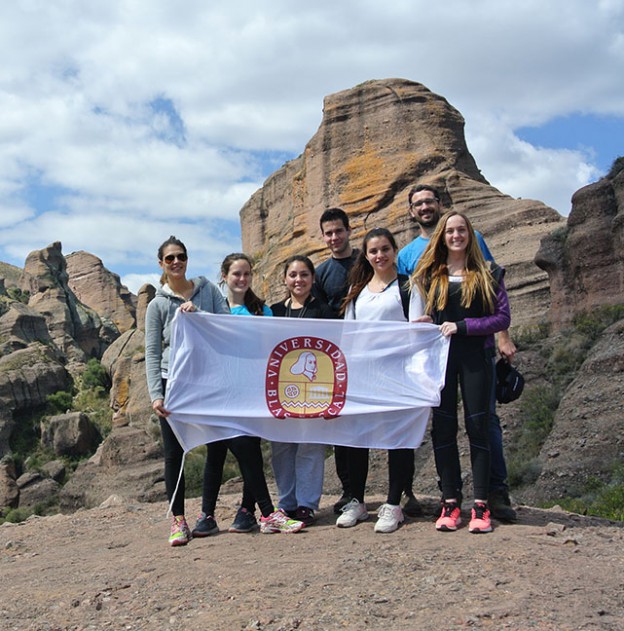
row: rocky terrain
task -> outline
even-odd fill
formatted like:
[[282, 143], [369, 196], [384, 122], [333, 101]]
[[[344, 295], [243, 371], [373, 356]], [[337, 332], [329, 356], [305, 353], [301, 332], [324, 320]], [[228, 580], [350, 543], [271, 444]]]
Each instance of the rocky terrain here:
[[[244, 248], [259, 258], [259, 290], [270, 299], [280, 293], [279, 262], [294, 252], [309, 253], [317, 262], [326, 256], [316, 222], [324, 207], [340, 205], [352, 216], [356, 242], [371, 225], [390, 226], [403, 244], [414, 236], [406, 211], [407, 190], [416, 179], [444, 188], [444, 205], [467, 212], [486, 237], [497, 259], [507, 266], [519, 363], [528, 383], [520, 400], [499, 408], [509, 462], [523, 461], [527, 472], [515, 482], [514, 498], [521, 506], [519, 524], [499, 526], [491, 536], [472, 537], [464, 530], [447, 538], [432, 529], [438, 488], [428, 439], [417, 452], [417, 491], [425, 502], [426, 514], [388, 537], [374, 534], [370, 523], [346, 532], [334, 528], [330, 506], [338, 489], [332, 463], [327, 463], [326, 496], [318, 525], [295, 538], [223, 535], [176, 550], [168, 549], [159, 430], [152, 420], [144, 375], [144, 314], [155, 288], [147, 285], [134, 297], [97, 257], [83, 251], [64, 255], [60, 241], [28, 255], [23, 270], [0, 262], [0, 510], [58, 507], [67, 514], [33, 518], [20, 525], [0, 525], [0, 629], [68, 630], [173, 628], [185, 624], [217, 629], [329, 629], [371, 627], [398, 629], [442, 625], [452, 628], [617, 629], [623, 614], [622, 524], [551, 510], [529, 508], [612, 483], [624, 462], [624, 419], [620, 408], [624, 388], [623, 251], [624, 169], [576, 192], [567, 221], [538, 201], [512, 199], [487, 184], [465, 145], [462, 116], [444, 99], [416, 83], [393, 79], [366, 83], [326, 98], [322, 124], [301, 155], [273, 174], [241, 211]], [[57, 397], [80, 385], [92, 359], [100, 361], [110, 379], [110, 431], [103, 440], [89, 410], [64, 409], [40, 421], [50, 396]], [[383, 500], [386, 472], [383, 453], [373, 456], [369, 490], [373, 509]], [[12, 457], [17, 445], [25, 437], [54, 455], [44, 462]], [[554, 410], [552, 419], [536, 427], [535, 454], [524, 450], [528, 434], [546, 402]], [[218, 517], [224, 527], [232, 517], [238, 489], [233, 484], [221, 500]], [[81, 459], [75, 471], [67, 463]], [[464, 445], [464, 472], [469, 469]]]
[[398, 78], [366, 82], [325, 98], [322, 122], [300, 156], [273, 173], [240, 211], [243, 248], [257, 258], [256, 274], [264, 295], [277, 299], [282, 294], [281, 265], [290, 255], [307, 252], [316, 264], [328, 255], [319, 231], [318, 218], [327, 207], [339, 206], [349, 215], [353, 230], [353, 242], [357, 244], [371, 227], [382, 226], [392, 230], [401, 247], [417, 235], [408, 214], [407, 193], [414, 183], [429, 183], [444, 192], [442, 199], [444, 206], [467, 214], [484, 235], [497, 261], [508, 269], [506, 278], [516, 327], [541, 321], [549, 301], [548, 276], [533, 263], [541, 238], [566, 224], [557, 212], [538, 201], [511, 198], [490, 185], [481, 173], [466, 145], [463, 117], [448, 101], [420, 84]]
[[[521, 507], [517, 525], [496, 525], [492, 534], [475, 536], [462, 527], [457, 533], [437, 533], [431, 520], [438, 500], [421, 496], [427, 513], [422, 518], [410, 519], [396, 532], [385, 536], [373, 532], [374, 517], [352, 529], [337, 529], [330, 506], [337, 496], [325, 496], [318, 523], [296, 535], [230, 534], [226, 532], [241, 493], [231, 488], [221, 497], [216, 515], [223, 532], [207, 539], [196, 539], [184, 548], [167, 547], [166, 504], [125, 503], [111, 498], [104, 507], [0, 526], [0, 628], [4, 631], [148, 631], [186, 628], [222, 631], [336, 631], [346, 629], [444, 629], [569, 631], [574, 630], [615, 631], [623, 628], [624, 528], [617, 524], [552, 510]], [[384, 497], [370, 494], [369, 509], [375, 511]], [[197, 499], [188, 502], [191, 514], [200, 507]]]

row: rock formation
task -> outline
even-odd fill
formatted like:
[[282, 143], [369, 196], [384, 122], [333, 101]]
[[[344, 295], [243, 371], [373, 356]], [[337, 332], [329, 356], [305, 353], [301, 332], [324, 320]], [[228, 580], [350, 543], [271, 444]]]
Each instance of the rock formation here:
[[576, 315], [582, 312], [590, 312], [601, 306], [622, 304], [624, 293], [624, 169], [612, 177], [606, 177], [577, 191], [572, 198], [572, 209], [566, 225], [543, 239], [535, 262], [548, 273], [550, 281], [551, 304], [548, 316], [554, 330], [558, 330], [570, 323]]
[[463, 117], [445, 99], [417, 83], [399, 79], [368, 82], [325, 98], [322, 123], [302, 154], [271, 175], [240, 211], [243, 248], [258, 259], [256, 278], [262, 284], [261, 291], [270, 299], [279, 299], [283, 293], [281, 269], [284, 260], [294, 253], [311, 255], [316, 264], [327, 257], [327, 250], [320, 238], [318, 219], [325, 208], [341, 206], [350, 217], [354, 229], [353, 242], [357, 244], [368, 228], [379, 226], [391, 228], [401, 247], [416, 236], [407, 214], [407, 193], [415, 182], [428, 182], [444, 191], [443, 201], [445, 206], [468, 214], [485, 237], [496, 259], [509, 270], [506, 279], [510, 295], [514, 326], [529, 324], [541, 319], [549, 300], [547, 276], [532, 262], [541, 238], [564, 222], [556, 211], [537, 201], [513, 199], [490, 186], [479, 170], [465, 143]]
[[94, 310], [102, 319], [112, 322], [120, 333], [133, 329], [136, 324], [136, 300], [134, 296], [121, 282], [119, 276], [106, 269], [99, 258], [87, 252], [81, 251], [70, 254], [65, 257], [67, 265], [68, 285], [80, 302]]
[[[526, 500], [535, 502], [577, 494], [593, 479], [609, 481], [615, 467], [622, 462], [624, 451], [624, 419], [621, 409], [621, 396], [624, 386], [624, 320], [620, 320], [605, 331], [590, 352], [574, 380], [566, 390], [557, 411], [553, 428], [540, 454], [541, 473], [535, 485], [522, 493]], [[572, 199], [572, 209], [566, 226], [544, 238], [536, 257], [536, 263], [548, 272], [551, 286], [551, 307], [548, 315], [552, 330], [561, 337], [569, 336], [570, 326], [575, 316], [581, 314], [598, 318], [601, 307], [624, 306], [624, 169], [576, 192]]]
[[152, 413], [145, 375], [144, 334], [145, 312], [148, 304], [155, 294], [155, 287], [145, 284], [140, 290], [137, 299], [137, 328], [125, 332], [107, 349], [102, 358], [102, 363], [112, 377], [110, 399], [113, 412], [113, 430], [100, 447], [95, 457], [79, 465], [71, 479], [61, 492], [61, 505], [67, 510], [85, 506], [99, 505], [114, 491], [144, 501], [153, 501], [165, 499], [163, 477], [162, 452], [157, 440], [160, 435], [160, 429]]
[[[552, 326], [561, 333], [577, 313], [606, 305], [622, 305], [622, 202], [624, 195], [623, 171], [577, 192], [567, 224], [555, 211], [536, 201], [513, 199], [487, 184], [465, 145], [462, 116], [441, 97], [413, 82], [392, 79], [372, 82], [326, 97], [322, 124], [301, 155], [275, 172], [241, 210], [244, 249], [258, 259], [257, 278], [267, 299], [277, 299], [282, 296], [281, 263], [293, 253], [308, 253], [317, 263], [328, 255], [319, 234], [318, 219], [325, 207], [342, 206], [351, 217], [356, 245], [367, 229], [380, 224], [393, 230], [402, 246], [416, 235], [407, 215], [407, 191], [416, 182], [426, 181], [442, 189], [444, 206], [466, 212], [486, 238], [498, 261], [506, 267], [515, 327], [541, 322], [546, 309]], [[135, 300], [97, 258], [82, 251], [63, 258], [59, 242], [29, 255], [23, 271], [0, 263], [0, 459], [8, 453], [9, 438], [22, 413], [44, 408], [48, 394], [68, 389], [88, 357], [100, 357], [112, 380], [113, 430], [90, 460], [81, 463], [71, 477], [60, 460], [20, 475], [8, 459], [0, 463], [0, 507], [34, 506], [57, 494], [64, 511], [99, 504], [114, 492], [131, 500], [150, 501], [164, 499], [163, 469], [158, 424], [151, 413], [145, 378], [144, 316], [155, 289], [146, 284]], [[563, 396], [552, 431], [540, 455], [541, 474], [534, 486], [516, 492], [522, 501], [540, 501], [575, 492], [595, 475], [608, 481], [611, 469], [622, 458], [624, 429], [619, 402], [624, 377], [624, 323], [618, 322], [606, 331]], [[417, 454], [417, 492], [437, 493], [437, 482], [428, 438]], [[544, 359], [537, 350], [520, 353], [521, 366], [530, 386], [545, 379]], [[499, 408], [507, 443], [511, 445], [521, 426], [520, 401]], [[371, 462], [370, 486], [382, 491], [386, 485], [385, 457]], [[463, 471], [469, 472], [469, 451], [462, 449]], [[43, 432], [50, 445], [55, 445], [55, 432]], [[328, 466], [329, 485], [333, 473]]]
[[15, 478], [16, 476], [15, 468], [13, 463], [0, 463], [0, 507], [17, 508], [19, 501], [19, 489]]
[[98, 429], [84, 412], [70, 412], [65, 414], [52, 416], [41, 423], [41, 443], [43, 447], [51, 449], [56, 456], [81, 457], [93, 454], [103, 438]]
[[[118, 323], [127, 338], [109, 353], [109, 366], [115, 385], [112, 402], [121, 426], [133, 420], [142, 439], [133, 434], [122, 453], [133, 453], [116, 473], [110, 473], [110, 463], [103, 469], [111, 475], [96, 474], [102, 487], [118, 488], [125, 472], [132, 479], [149, 478], [133, 495], [162, 498], [164, 491], [154, 480], [154, 453], [161, 453], [154, 434], [149, 431], [150, 408], [145, 383], [142, 349], [144, 312], [154, 288], [146, 288], [139, 297], [141, 325], [137, 329], [135, 299], [121, 285], [117, 276], [107, 271], [98, 258], [86, 253], [71, 254], [68, 266], [59, 242], [29, 254], [23, 271], [2, 263], [0, 299], [0, 459], [10, 454], [10, 439], [22, 417], [43, 409], [50, 394], [71, 389], [72, 377], [79, 375], [90, 357], [99, 358], [119, 335]], [[72, 413], [45, 421], [41, 433], [43, 444], [61, 455], [75, 457], [92, 453], [102, 438], [82, 413]], [[56, 466], [45, 476], [28, 471], [15, 482], [16, 473], [9, 460], [3, 467], [0, 494], [4, 499], [1, 507], [31, 507], [41, 503], [42, 496], [52, 500], [58, 493], [65, 468]], [[103, 445], [105, 455], [123, 439], [113, 431]], [[62, 495], [65, 503], [71, 504], [71, 487]], [[115, 371], [121, 364], [130, 366], [125, 370]], [[86, 479], [77, 474], [76, 485]], [[144, 460], [152, 460], [147, 466], [142, 465]], [[122, 352], [129, 351], [127, 359]]]
[[33, 509], [37, 507], [43, 507], [56, 504], [61, 485], [56, 481], [51, 478], [42, 476], [39, 472], [33, 471], [29, 471], [18, 478], [16, 482], [19, 489], [19, 508]]
[[7, 356], [0, 358], [0, 400], [11, 406], [14, 411], [18, 411], [40, 407], [45, 404], [47, 395], [67, 388], [69, 376], [67, 371], [61, 363], [53, 350], [41, 343], [34, 343], [23, 349], [17, 350]]
[[137, 328], [126, 332], [117, 339], [107, 350], [102, 357], [102, 363], [112, 377], [111, 400], [111, 407], [113, 411], [113, 425], [119, 427], [131, 424], [137, 427], [148, 428], [151, 414], [151, 408], [145, 375], [144, 334], [145, 312], [148, 304], [155, 294], [155, 288], [148, 284], [140, 288], [137, 300]]
[[161, 501], [166, 499], [164, 483], [162, 452], [153, 435], [143, 429], [131, 427], [119, 427], [113, 431], [101, 445], [95, 456], [81, 465], [59, 494], [62, 510], [75, 510], [82, 507], [91, 507], [99, 505], [114, 492], [121, 494], [129, 500], [137, 501]]
[[557, 411], [553, 428], [540, 453], [541, 472], [536, 484], [523, 491], [522, 496], [527, 502], [541, 502], [545, 500], [557, 500], [562, 497], [582, 495], [592, 481], [599, 479], [606, 483], [610, 482], [615, 468], [624, 462], [624, 416], [622, 412], [621, 396], [624, 391], [624, 320], [620, 320], [606, 331], [591, 351], [572, 384], [567, 388]]
[[69, 286], [66, 262], [62, 254], [60, 241], [45, 248], [30, 253], [26, 259], [21, 289], [29, 292], [30, 296], [28, 306], [40, 313], [45, 317], [51, 338], [62, 354], [71, 362], [85, 363], [90, 357], [101, 357], [104, 350], [119, 334], [115, 327], [106, 325], [94, 310], [88, 308], [79, 301]]
[[44, 316], [23, 304], [5, 297], [0, 304], [0, 400], [0, 459], [10, 453], [9, 441], [15, 426], [15, 416], [41, 407], [45, 404], [47, 396], [59, 390], [67, 389], [71, 377], [63, 364], [61, 355], [52, 343]]

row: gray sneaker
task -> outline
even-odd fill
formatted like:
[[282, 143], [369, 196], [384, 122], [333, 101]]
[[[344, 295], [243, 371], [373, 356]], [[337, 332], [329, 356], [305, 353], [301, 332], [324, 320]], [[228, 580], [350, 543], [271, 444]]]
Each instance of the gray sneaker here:
[[208, 516], [202, 512], [198, 517], [196, 524], [192, 532], [192, 537], [204, 537], [216, 534], [219, 532], [219, 528], [213, 516]]
[[230, 527], [229, 526], [228, 532], [233, 533], [247, 533], [252, 531], [258, 527], [258, 524], [254, 514], [249, 511], [244, 507], [240, 507], [237, 512], [235, 519]]

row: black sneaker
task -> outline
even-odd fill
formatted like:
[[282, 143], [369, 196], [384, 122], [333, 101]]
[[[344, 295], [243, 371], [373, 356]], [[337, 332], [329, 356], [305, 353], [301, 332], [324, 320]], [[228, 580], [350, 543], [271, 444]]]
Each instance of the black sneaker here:
[[423, 512], [422, 508], [420, 504], [413, 494], [406, 494], [407, 499], [402, 508], [403, 513], [411, 517], [418, 517], [422, 516]]
[[342, 512], [342, 508], [348, 504], [351, 500], [352, 498], [348, 496], [344, 495], [334, 504], [333, 508], [334, 514], [340, 515]]
[[315, 522], [316, 518], [314, 510], [304, 506], [300, 506], [296, 508], [294, 519], [303, 523], [306, 527], [311, 525]]
[[228, 532], [233, 533], [248, 533], [255, 529], [258, 525], [254, 514], [249, 511], [244, 507], [240, 507], [237, 512], [235, 519], [230, 527], [229, 526]]
[[512, 507], [509, 495], [506, 489], [497, 489], [490, 492], [488, 503], [491, 516], [498, 520], [513, 523], [517, 521], [517, 513]]
[[213, 516], [208, 516], [202, 512], [199, 516], [192, 532], [193, 537], [204, 537], [216, 534], [220, 531], [216, 521]]

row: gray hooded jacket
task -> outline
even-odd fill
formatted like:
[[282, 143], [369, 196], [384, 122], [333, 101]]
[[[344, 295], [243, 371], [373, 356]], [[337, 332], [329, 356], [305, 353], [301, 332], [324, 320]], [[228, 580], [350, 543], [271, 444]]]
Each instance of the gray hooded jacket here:
[[[152, 402], [158, 399], [165, 399], [161, 379], [167, 375], [169, 363], [171, 328], [171, 323], [177, 309], [187, 300], [177, 295], [165, 284], [158, 289], [154, 298], [147, 307], [145, 325], [145, 356], [148, 391]], [[230, 313], [227, 303], [217, 287], [204, 277], [200, 276], [191, 280], [195, 288], [190, 299], [199, 311], [220, 314]]]

